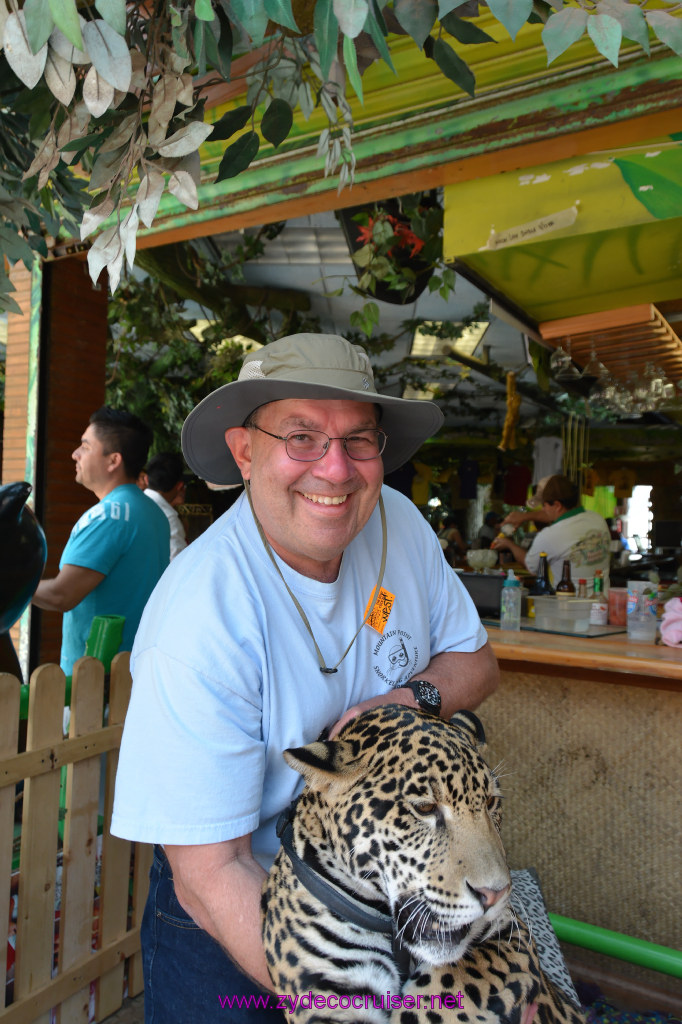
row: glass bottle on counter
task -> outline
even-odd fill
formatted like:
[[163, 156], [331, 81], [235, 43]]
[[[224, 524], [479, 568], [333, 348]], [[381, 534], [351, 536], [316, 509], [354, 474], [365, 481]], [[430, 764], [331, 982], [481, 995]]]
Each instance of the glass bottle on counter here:
[[579, 579], [578, 584], [578, 588], [577, 597], [583, 599], [587, 599], [587, 583], [586, 579]]
[[556, 593], [550, 582], [548, 561], [546, 552], [541, 552], [539, 558], [540, 558], [535, 583], [529, 588], [529, 595], [536, 596], [550, 596]]
[[573, 597], [576, 593], [575, 585], [572, 581], [571, 576], [571, 569], [570, 560], [566, 559], [563, 563], [562, 577], [556, 588], [556, 593], [558, 597]]
[[509, 569], [501, 590], [500, 605], [500, 629], [519, 631], [520, 626], [522, 595], [520, 582], [515, 576], [513, 570]]
[[604, 583], [602, 570], [596, 570], [593, 581], [593, 600], [591, 605], [589, 621], [591, 625], [606, 625], [608, 622], [608, 604], [603, 593]]

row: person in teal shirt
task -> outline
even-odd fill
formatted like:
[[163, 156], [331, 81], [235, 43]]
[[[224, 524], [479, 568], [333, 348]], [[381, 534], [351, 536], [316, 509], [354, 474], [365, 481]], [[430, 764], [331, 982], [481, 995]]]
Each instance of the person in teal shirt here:
[[137, 417], [126, 411], [104, 406], [91, 416], [89, 424], [72, 456], [76, 464], [76, 481], [94, 493], [99, 500], [76, 522], [61, 557], [58, 576], [40, 581], [33, 599], [34, 604], [45, 610], [64, 612], [60, 666], [70, 676], [75, 660], [83, 656], [93, 617], [97, 615], [121, 615], [126, 618], [120, 650], [130, 650], [146, 602], [169, 562], [169, 527], [167, 517], [137, 486], [136, 481], [145, 464], [152, 435], [148, 427]]

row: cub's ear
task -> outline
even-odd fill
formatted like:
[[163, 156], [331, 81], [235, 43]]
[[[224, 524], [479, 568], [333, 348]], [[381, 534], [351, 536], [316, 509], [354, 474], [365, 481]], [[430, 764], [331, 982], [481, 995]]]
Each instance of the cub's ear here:
[[474, 746], [486, 744], [485, 732], [481, 722], [477, 715], [473, 712], [465, 708], [454, 713], [450, 720], [450, 724], [467, 733], [467, 738]]
[[330, 741], [317, 741], [302, 747], [288, 749], [284, 751], [284, 758], [289, 765], [300, 773], [311, 787], [318, 790], [339, 786], [343, 788], [356, 782], [364, 773], [364, 759], [358, 755], [359, 749], [357, 742], [338, 740]]

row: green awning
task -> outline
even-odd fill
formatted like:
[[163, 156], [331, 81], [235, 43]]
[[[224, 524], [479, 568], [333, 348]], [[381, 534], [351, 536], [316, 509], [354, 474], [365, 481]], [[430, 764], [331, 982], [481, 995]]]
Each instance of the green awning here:
[[618, 308], [644, 302], [655, 303], [678, 297], [682, 278], [682, 133], [652, 140], [649, 144], [597, 151], [585, 156], [445, 187], [445, 255], [506, 299], [535, 323]]

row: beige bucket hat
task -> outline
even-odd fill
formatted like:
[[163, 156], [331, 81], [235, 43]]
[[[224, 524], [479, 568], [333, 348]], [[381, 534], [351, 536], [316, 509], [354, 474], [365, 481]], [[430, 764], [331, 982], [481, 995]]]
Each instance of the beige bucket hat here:
[[188, 416], [182, 429], [182, 448], [187, 464], [202, 479], [214, 484], [227, 485], [241, 483], [241, 476], [224, 439], [225, 429], [242, 425], [253, 411], [261, 405], [282, 399], [350, 400], [375, 404], [381, 408], [380, 425], [388, 437], [383, 456], [385, 472], [391, 472], [407, 462], [423, 443], [441, 427], [444, 417], [437, 405], [431, 401], [409, 400], [377, 393], [369, 359], [364, 350], [339, 336], [307, 333], [281, 338], [246, 356], [237, 380], [221, 387], [205, 398]]

